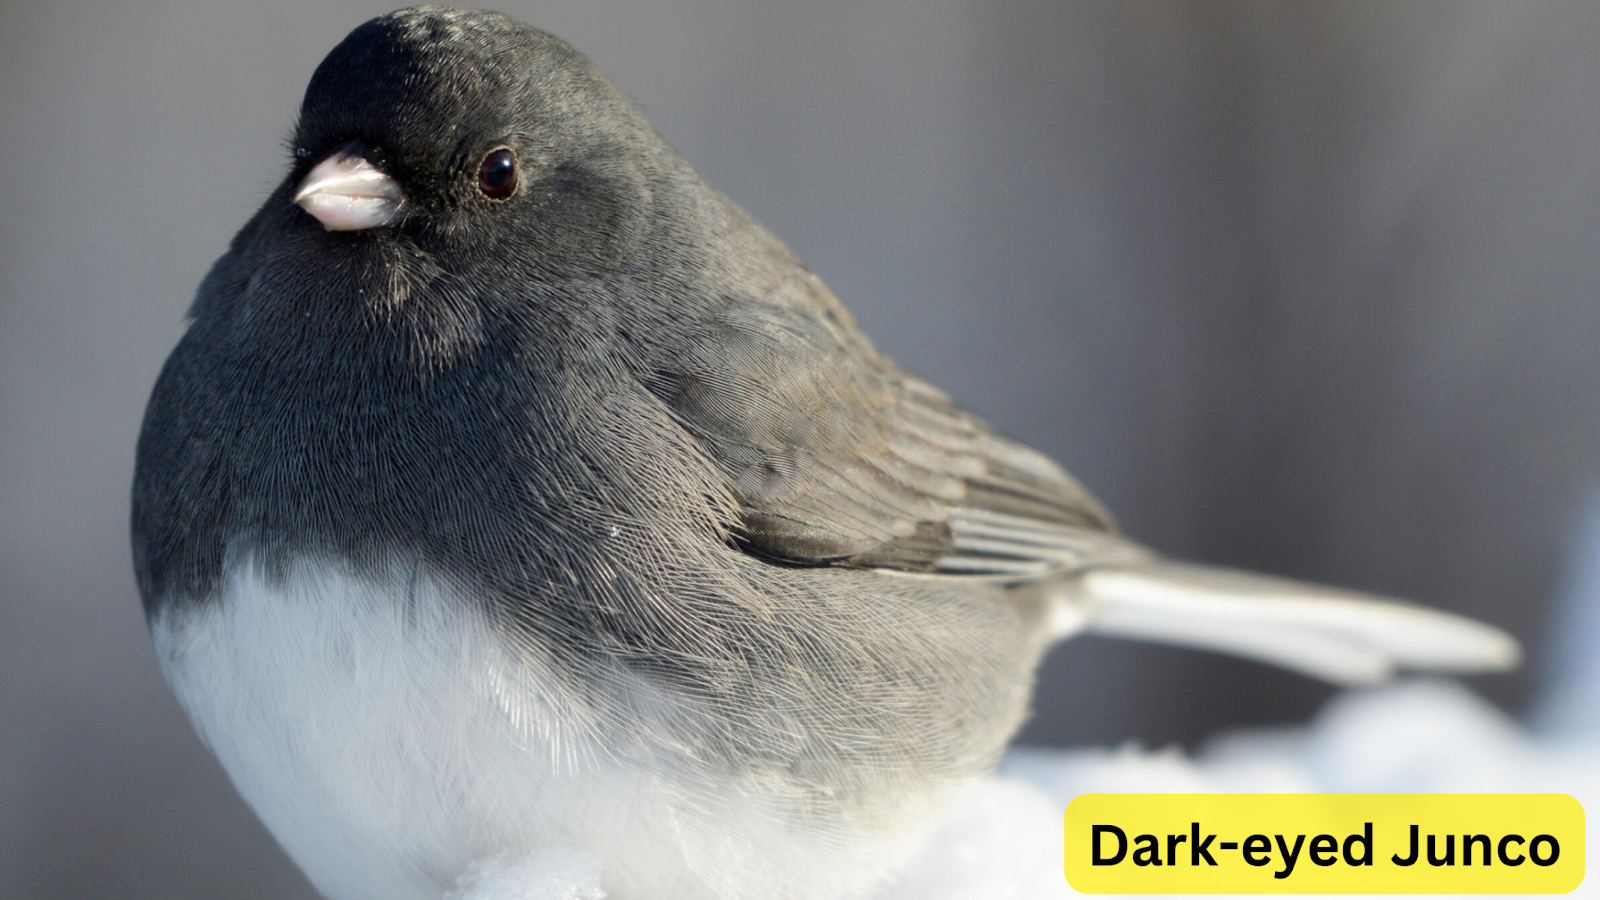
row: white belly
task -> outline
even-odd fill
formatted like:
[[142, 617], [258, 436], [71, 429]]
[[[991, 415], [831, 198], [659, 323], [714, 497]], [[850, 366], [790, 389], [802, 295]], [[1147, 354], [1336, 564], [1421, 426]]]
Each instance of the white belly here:
[[440, 578], [408, 570], [378, 579], [360, 577], [347, 565], [302, 562], [275, 585], [250, 564], [231, 567], [221, 598], [189, 610], [167, 611], [151, 625], [161, 664], [182, 705], [245, 799], [322, 893], [336, 900], [434, 900], [446, 894], [473, 861], [528, 857], [550, 848], [576, 848], [604, 860], [604, 884], [610, 897], [664, 899], [721, 896], [829, 897], [858, 893], [911, 845], [910, 836], [840, 844], [837, 833], [817, 841], [794, 834], [731, 794], [692, 803], [717, 815], [683, 815], [684, 793], [671, 774], [610, 755], [614, 742], [562, 696], [549, 664], [532, 650], [513, 651], [489, 626], [481, 609]]

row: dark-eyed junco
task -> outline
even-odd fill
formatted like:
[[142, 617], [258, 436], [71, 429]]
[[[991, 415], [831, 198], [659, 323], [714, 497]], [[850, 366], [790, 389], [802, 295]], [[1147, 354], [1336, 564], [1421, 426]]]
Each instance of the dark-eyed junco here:
[[777, 239], [705, 183], [592, 64], [560, 40], [497, 13], [419, 7], [359, 26], [320, 64], [304, 96], [289, 173], [201, 284], [187, 332], [157, 381], [139, 443], [132, 532], [139, 583], [162, 666], [181, 702], [244, 796], [320, 890], [335, 900], [440, 898], [472, 863], [563, 845], [599, 855], [613, 898], [824, 898], [857, 896], [908, 852], [953, 787], [990, 766], [1024, 715], [1035, 661], [1051, 642], [1083, 629], [1243, 653], [1342, 682], [1378, 680], [1398, 664], [1444, 669], [1504, 668], [1518, 651], [1501, 632], [1456, 617], [1303, 585], [1170, 563], [1117, 536], [1100, 504], [1049, 460], [1005, 437], [875, 350], [840, 303]]

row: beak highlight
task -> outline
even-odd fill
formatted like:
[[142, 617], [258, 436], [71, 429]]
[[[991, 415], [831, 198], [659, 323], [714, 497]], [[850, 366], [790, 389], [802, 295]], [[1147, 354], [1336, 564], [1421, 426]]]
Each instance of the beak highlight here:
[[314, 167], [305, 177], [296, 190], [293, 201], [319, 220], [327, 230], [352, 231], [384, 226], [397, 222], [406, 198], [395, 180], [364, 159], [356, 147], [346, 147], [334, 153]]

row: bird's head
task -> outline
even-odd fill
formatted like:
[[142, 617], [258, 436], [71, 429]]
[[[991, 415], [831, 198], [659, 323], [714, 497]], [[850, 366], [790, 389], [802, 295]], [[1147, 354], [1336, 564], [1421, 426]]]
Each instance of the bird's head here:
[[385, 15], [359, 26], [322, 61], [307, 88], [293, 140], [295, 160], [276, 201], [295, 204], [292, 228], [315, 232], [322, 245], [354, 254], [374, 245], [402, 243], [468, 271], [483, 264], [510, 275], [551, 280], [591, 277], [616, 269], [633, 254], [648, 227], [651, 199], [648, 171], [652, 150], [665, 147], [632, 105], [586, 58], [556, 37], [495, 12], [419, 6]]

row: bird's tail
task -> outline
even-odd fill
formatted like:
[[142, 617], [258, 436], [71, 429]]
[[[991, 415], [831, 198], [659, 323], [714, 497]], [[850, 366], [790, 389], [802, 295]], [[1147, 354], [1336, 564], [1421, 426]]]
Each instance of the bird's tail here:
[[1517, 640], [1496, 628], [1470, 619], [1382, 598], [1248, 573], [1151, 559], [1134, 566], [1095, 568], [1076, 575], [1070, 592], [1057, 607], [1056, 626], [1062, 636], [1079, 631], [1212, 650], [1263, 661], [1339, 684], [1367, 684], [1384, 680], [1401, 668], [1458, 672], [1512, 669], [1521, 659]]

